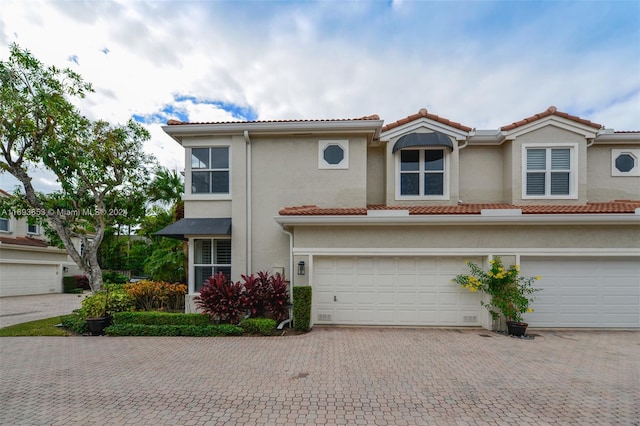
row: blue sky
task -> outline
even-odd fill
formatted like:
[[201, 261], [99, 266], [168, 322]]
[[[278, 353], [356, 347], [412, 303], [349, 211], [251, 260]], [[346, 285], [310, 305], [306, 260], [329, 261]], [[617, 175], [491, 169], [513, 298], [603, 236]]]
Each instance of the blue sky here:
[[[183, 150], [159, 128], [170, 118], [194, 121], [348, 118], [379, 114], [388, 124], [422, 109], [479, 129], [493, 129], [545, 110], [549, 105], [618, 130], [640, 130], [640, 1], [303, 1], [183, 1], [111, 1], [89, 2], [69, 1], [3, 0], [0, 16], [0, 56], [6, 59], [9, 43], [16, 42], [46, 63], [74, 69], [97, 88], [80, 106], [87, 116], [121, 123], [132, 117], [147, 125], [153, 136], [147, 147], [167, 167], [183, 169]], [[7, 176], [0, 176], [0, 187], [11, 189]], [[37, 184], [45, 189], [54, 183], [43, 177]]]

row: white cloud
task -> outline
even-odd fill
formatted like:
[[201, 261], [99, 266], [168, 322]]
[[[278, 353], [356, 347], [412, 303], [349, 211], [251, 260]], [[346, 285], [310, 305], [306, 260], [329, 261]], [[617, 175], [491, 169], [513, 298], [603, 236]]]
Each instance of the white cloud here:
[[[259, 2], [231, 3], [224, 2], [122, 1], [81, 2], [4, 0], [0, 22], [0, 56], [7, 57], [7, 43], [15, 41], [46, 63], [73, 68], [94, 85], [96, 92], [82, 102], [83, 112], [90, 117], [123, 123], [133, 115], [152, 116], [170, 105], [184, 108], [192, 121], [225, 121], [235, 119], [225, 108], [191, 102], [175, 102], [177, 94], [253, 108], [261, 119], [351, 118], [377, 113], [388, 123], [414, 113], [424, 106], [436, 114], [476, 128], [495, 128], [545, 110], [549, 105], [618, 130], [640, 130], [640, 53], [636, 47], [640, 31], [640, 7], [633, 2], [616, 4], [569, 2], [553, 3], [507, 2], [346, 2], [337, 7], [331, 2]], [[159, 124], [149, 124], [153, 137], [146, 148], [169, 167], [183, 156], [180, 146], [160, 130]]]

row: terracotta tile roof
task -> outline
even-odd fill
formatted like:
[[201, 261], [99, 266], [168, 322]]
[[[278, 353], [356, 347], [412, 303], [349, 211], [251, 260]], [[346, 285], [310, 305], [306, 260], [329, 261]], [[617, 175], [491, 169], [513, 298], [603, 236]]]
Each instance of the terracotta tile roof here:
[[461, 130], [467, 132], [473, 130], [471, 127], [465, 126], [457, 122], [452, 121], [434, 114], [429, 113], [426, 108], [421, 108], [418, 113], [409, 116], [392, 123], [383, 126], [382, 130], [383, 132], [405, 124], [421, 118], [427, 118], [438, 122]]
[[303, 119], [297, 120], [293, 119], [283, 120], [268, 120], [246, 121], [235, 121], [213, 122], [187, 122], [171, 119], [167, 121], [167, 125], [197, 125], [220, 124], [235, 124], [258, 123], [284, 123], [307, 122], [336, 122], [351, 121], [374, 120], [381, 120], [378, 114], [374, 114], [372, 115], [349, 119]]
[[410, 215], [459, 215], [480, 214], [483, 209], [521, 209], [523, 214], [593, 214], [634, 213], [636, 208], [640, 208], [640, 200], [617, 200], [612, 202], [600, 203], [589, 203], [581, 205], [522, 205], [500, 204], [463, 204], [452, 206], [407, 206], [389, 207], [382, 205], [372, 205], [365, 208], [321, 208], [314, 205], [308, 205], [293, 207], [286, 207], [280, 210], [279, 214], [283, 216], [293, 215], [298, 216], [306, 216], [367, 215], [367, 210], [408, 210]]
[[555, 106], [551, 106], [544, 111], [508, 125], [502, 126], [500, 130], [506, 131], [515, 129], [524, 125], [538, 120], [549, 116], [554, 115], [560, 117], [598, 129], [604, 128], [603, 126], [585, 119], [580, 118], [576, 116], [571, 115], [567, 113], [558, 111]]
[[47, 242], [45, 241], [29, 237], [4, 237], [0, 236], [0, 244], [18, 245], [34, 247], [38, 247], [45, 248], [49, 246]]

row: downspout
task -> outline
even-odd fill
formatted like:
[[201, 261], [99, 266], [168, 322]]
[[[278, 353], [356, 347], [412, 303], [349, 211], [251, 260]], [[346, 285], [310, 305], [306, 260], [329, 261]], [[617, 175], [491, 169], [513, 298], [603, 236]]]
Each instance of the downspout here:
[[252, 274], [252, 147], [249, 135], [249, 130], [244, 130], [244, 137], [246, 144], [246, 274]]
[[293, 265], [294, 261], [293, 256], [293, 234], [287, 230], [283, 224], [281, 227], [281, 231], [289, 236], [289, 272], [291, 276], [289, 282], [290, 306], [289, 318], [281, 322], [276, 328], [280, 330], [287, 324], [292, 324], [293, 304]]

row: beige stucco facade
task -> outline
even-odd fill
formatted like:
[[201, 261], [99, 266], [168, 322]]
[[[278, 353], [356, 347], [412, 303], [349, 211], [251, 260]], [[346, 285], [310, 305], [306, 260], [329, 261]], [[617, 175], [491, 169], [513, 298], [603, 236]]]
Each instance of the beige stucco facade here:
[[[293, 285], [319, 285], [316, 268], [318, 258], [324, 269], [341, 258], [366, 263], [365, 259], [432, 259], [423, 264], [464, 265], [465, 258], [486, 260], [496, 255], [515, 263], [522, 259], [573, 259], [575, 264], [613, 258], [634, 276], [633, 263], [640, 260], [640, 210], [618, 205], [591, 212], [588, 203], [608, 203], [615, 200], [640, 200], [640, 175], [612, 172], [612, 157], [629, 148], [634, 156], [640, 145], [640, 135], [619, 135], [583, 120], [550, 109], [544, 114], [495, 131], [478, 131], [428, 114], [426, 110], [386, 128], [377, 117], [352, 120], [169, 124], [165, 130], [185, 148], [185, 218], [231, 218], [231, 235], [185, 235], [190, 247], [190, 269], [194, 267], [194, 239], [231, 239], [231, 280], [239, 280], [241, 275], [267, 270], [282, 272]], [[410, 196], [400, 194], [400, 152], [393, 149], [404, 135], [438, 133], [438, 138], [417, 137], [423, 145], [413, 150], [439, 150], [443, 165], [443, 194]], [[569, 194], [526, 196], [527, 149], [547, 149], [566, 148], [570, 151]], [[195, 148], [229, 146], [229, 194], [191, 194], [191, 149]], [[327, 146], [333, 146], [339, 155], [329, 162], [325, 156]], [[430, 213], [429, 208], [453, 208], [444, 213]], [[305, 274], [297, 272], [298, 262], [305, 262]], [[475, 204], [483, 208], [469, 212], [464, 208]], [[385, 267], [385, 261], [368, 262]], [[317, 313], [323, 315], [330, 301]], [[462, 307], [456, 315], [465, 317]], [[438, 291], [449, 292], [447, 285]]]

